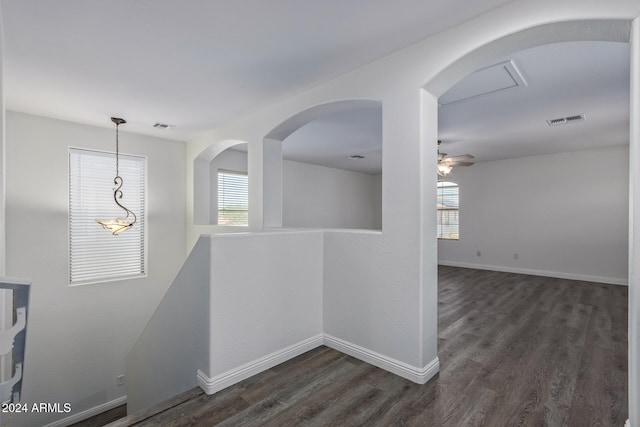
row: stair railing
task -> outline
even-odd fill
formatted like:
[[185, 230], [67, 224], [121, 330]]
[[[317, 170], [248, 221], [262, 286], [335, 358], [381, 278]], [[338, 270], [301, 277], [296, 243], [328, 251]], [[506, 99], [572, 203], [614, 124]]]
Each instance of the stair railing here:
[[4, 311], [5, 317], [10, 320], [10, 327], [0, 330], [0, 356], [2, 363], [0, 375], [0, 403], [16, 403], [20, 401], [24, 364], [27, 323], [29, 301], [30, 283], [17, 279], [0, 278], [0, 291], [3, 296], [0, 310]]

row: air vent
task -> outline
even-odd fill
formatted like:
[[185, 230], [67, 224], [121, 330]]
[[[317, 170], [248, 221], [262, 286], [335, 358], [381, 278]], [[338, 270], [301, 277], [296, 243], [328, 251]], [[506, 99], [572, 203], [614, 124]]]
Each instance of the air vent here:
[[584, 114], [580, 114], [582, 115], [575, 115], [566, 117], [547, 120], [548, 125], [551, 126], [556, 126], [585, 120], [585, 118]]
[[170, 129], [175, 127], [176, 126], [172, 125], [161, 123], [158, 122], [153, 125], [154, 128], [161, 129]]

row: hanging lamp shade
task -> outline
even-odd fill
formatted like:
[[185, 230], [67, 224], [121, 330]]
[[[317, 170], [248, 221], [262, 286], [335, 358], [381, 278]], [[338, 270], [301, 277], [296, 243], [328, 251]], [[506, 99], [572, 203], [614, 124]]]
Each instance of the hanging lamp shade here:
[[125, 119], [112, 117], [111, 121], [116, 124], [116, 175], [114, 179], [114, 185], [115, 185], [113, 198], [116, 204], [123, 210], [126, 215], [122, 217], [118, 217], [114, 219], [100, 219], [96, 220], [102, 227], [110, 232], [114, 235], [118, 235], [124, 231], [129, 229], [137, 222], [137, 218], [135, 214], [123, 205], [119, 200], [123, 198], [123, 193], [121, 189], [123, 185], [123, 180], [119, 173], [119, 125], [126, 123]]

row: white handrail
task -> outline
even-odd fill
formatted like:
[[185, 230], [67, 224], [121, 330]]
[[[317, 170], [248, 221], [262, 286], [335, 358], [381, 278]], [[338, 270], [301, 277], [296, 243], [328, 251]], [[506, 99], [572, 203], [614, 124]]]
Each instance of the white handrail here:
[[23, 330], [26, 326], [26, 307], [20, 307], [16, 309], [16, 322], [10, 329], [0, 330], [0, 355], [5, 355], [12, 351], [16, 335]]
[[13, 398], [12, 394], [14, 394], [14, 387], [22, 378], [22, 363], [15, 364], [15, 371], [13, 377], [9, 380], [5, 382], [0, 383], [0, 402], [5, 402], [10, 401], [15, 402], [20, 401], [18, 397]]

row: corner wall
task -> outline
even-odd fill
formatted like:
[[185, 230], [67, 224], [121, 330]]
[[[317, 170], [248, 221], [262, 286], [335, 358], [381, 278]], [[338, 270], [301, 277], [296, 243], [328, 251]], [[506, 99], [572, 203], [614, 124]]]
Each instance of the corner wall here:
[[[200, 238], [210, 243], [208, 294], [207, 324], [210, 332], [204, 343], [208, 346], [208, 360], [197, 369], [197, 384], [207, 393], [211, 394], [276, 365], [322, 344], [322, 327], [323, 233], [319, 231], [292, 231], [288, 232], [245, 233], [205, 236]], [[191, 371], [191, 378], [195, 380], [196, 372]], [[200, 298], [205, 296], [201, 291]]]
[[[435, 174], [431, 168], [436, 165], [437, 97], [466, 74], [497, 58], [523, 48], [554, 41], [595, 39], [627, 42], [629, 22], [640, 14], [640, 3], [627, 0], [613, 0], [606, 3], [568, 0], [561, 3], [551, 0], [515, 0], [487, 13], [349, 73], [212, 131], [189, 143], [188, 158], [193, 159], [210, 143], [232, 138], [249, 141], [249, 173], [258, 179], [253, 185], [252, 201], [256, 206], [253, 224], [277, 225], [265, 212], [271, 205], [281, 208], [280, 197], [271, 198], [264, 168], [268, 163], [263, 138], [280, 123], [315, 106], [346, 99], [377, 99], [383, 104], [383, 123], [382, 232], [376, 236], [361, 236], [357, 233], [328, 233], [325, 237], [325, 257], [335, 246], [336, 254], [326, 261], [324, 283], [337, 305], [330, 307], [337, 319], [347, 319], [351, 307], [359, 307], [359, 312], [376, 314], [375, 324], [369, 324], [366, 317], [349, 324], [331, 324], [333, 320], [325, 319], [325, 327], [340, 331], [342, 339], [413, 366], [426, 366], [437, 354], [437, 282], [435, 272], [437, 261], [435, 211]], [[189, 241], [192, 245], [199, 234], [217, 230], [194, 225], [189, 228]], [[430, 91], [423, 98], [421, 88]], [[337, 299], [341, 291], [347, 300]]]

